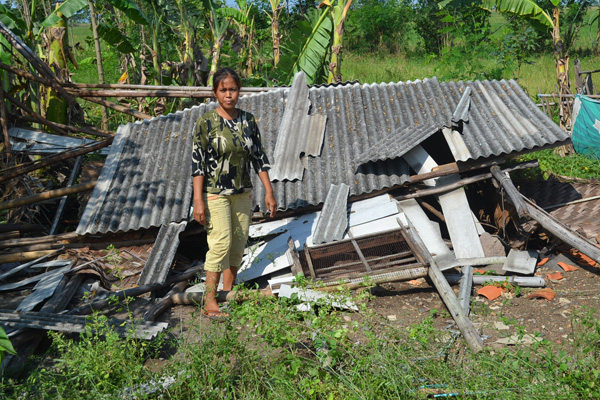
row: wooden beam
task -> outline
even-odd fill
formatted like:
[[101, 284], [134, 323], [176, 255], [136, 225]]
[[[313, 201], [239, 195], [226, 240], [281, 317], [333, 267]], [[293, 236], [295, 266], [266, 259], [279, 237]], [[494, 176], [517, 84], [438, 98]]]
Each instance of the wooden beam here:
[[30, 196], [25, 197], [0, 203], [0, 210], [4, 210], [31, 204], [63, 196], [82, 192], [92, 190], [95, 186], [97, 182], [96, 180], [72, 186], [49, 191]]
[[0, 255], [0, 264], [15, 262], [25, 262], [33, 260], [55, 252], [57, 250], [47, 250], [43, 251], [39, 251], [23, 252], [12, 254], [4, 255]]
[[8, 119], [8, 115], [5, 102], [5, 94], [1, 84], [0, 85], [0, 127], [2, 130], [4, 141], [5, 151], [9, 153], [11, 152], [11, 145], [9, 136], [8, 131], [8, 126], [9, 122]]
[[2, 182], [25, 174], [52, 164], [68, 159], [92, 152], [96, 151], [109, 145], [112, 143], [113, 138], [108, 139], [100, 142], [87, 144], [67, 150], [63, 152], [52, 155], [31, 163], [22, 164], [0, 170], [0, 182]]
[[478, 352], [482, 351], [484, 347], [482, 338], [473, 325], [470, 319], [465, 314], [458, 301], [454, 292], [442, 273], [437, 264], [425, 246], [412, 224], [408, 220], [408, 226], [405, 226], [403, 222], [398, 220], [405, 238], [417, 257], [425, 261], [429, 266], [428, 274], [433, 283], [460, 330], [468, 345], [474, 352]]
[[89, 97], [82, 97], [84, 100], [105, 106], [106, 107], [113, 109], [140, 119], [149, 120], [153, 118], [149, 115], [115, 103], [100, 99], [93, 98]]
[[[102, 137], [110, 138], [115, 136], [115, 132], [108, 131], [92, 127], [77, 127], [75, 126], [62, 124], [54, 122], [54, 125], [68, 131], [85, 133], [90, 135]], [[37, 122], [39, 120], [24, 116], [15, 116], [20, 120], [28, 122]]]
[[600, 264], [600, 248], [577, 232], [566, 225], [522, 195], [516, 188], [509, 176], [508, 179], [501, 179], [499, 182], [506, 191], [508, 195], [508, 199], [515, 207], [519, 206], [523, 215], [538, 221], [546, 230], [567, 244], [577, 249]]
[[156, 290], [165, 288], [182, 281], [187, 280], [194, 276], [199, 272], [203, 270], [203, 265], [197, 265], [192, 267], [183, 273], [169, 278], [162, 284], [153, 283], [116, 292], [104, 299], [95, 300], [90, 304], [69, 311], [68, 314], [73, 315], [89, 314], [93, 311], [104, 309], [116, 301], [122, 301], [124, 298], [137, 296]]
[[67, 93], [60, 83], [61, 83], [58, 77], [54, 73], [38, 56], [1, 22], [0, 23], [0, 34], [2, 34], [12, 46], [28, 60], [32, 66], [41, 76], [45, 77], [52, 88], [62, 95], [69, 105], [70, 104], [75, 101], [73, 97]]

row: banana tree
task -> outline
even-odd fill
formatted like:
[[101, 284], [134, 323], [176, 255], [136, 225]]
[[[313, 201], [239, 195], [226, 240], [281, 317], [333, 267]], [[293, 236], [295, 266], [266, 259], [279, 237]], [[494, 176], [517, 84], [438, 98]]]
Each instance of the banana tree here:
[[333, 24], [330, 6], [322, 10], [312, 9], [306, 13], [306, 19], [298, 22], [296, 27], [290, 35], [290, 40], [284, 44], [280, 62], [273, 72], [273, 77], [282, 85], [290, 85], [296, 72], [304, 71], [308, 85], [324, 82], [327, 76], [327, 61], [331, 47]]
[[243, 13], [236, 9], [228, 7], [224, 7], [218, 8], [213, 0], [204, 0], [203, 2], [208, 14], [208, 19], [212, 37], [211, 62], [211, 66], [208, 79], [208, 85], [212, 86], [213, 77], [218, 68], [222, 48], [227, 32], [231, 20], [235, 20], [244, 25], [249, 25], [249, 21]]
[[281, 12], [286, 5], [285, 1], [277, 0], [268, 0], [271, 7], [271, 14], [265, 12], [271, 21], [271, 25], [273, 48], [273, 58], [275, 67], [279, 63], [281, 54], [281, 45], [280, 41], [281, 37], [279, 25], [279, 21]]
[[243, 74], [248, 77], [253, 74], [253, 50], [255, 46], [254, 41], [254, 17], [250, 18], [250, 14], [252, 10], [252, 3], [250, 3], [245, 0], [236, 0], [236, 3], [240, 12], [245, 16], [249, 23], [247, 24], [240, 23], [236, 21], [238, 27], [238, 31], [242, 39], [246, 41], [246, 42], [242, 49], [241, 59], [246, 61], [246, 68]]
[[[550, 0], [553, 7], [552, 16], [532, 0], [482, 0], [481, 7], [490, 11], [494, 9], [500, 12], [516, 15], [529, 19], [537, 29], [550, 32], [554, 48], [556, 76], [560, 94], [565, 94], [570, 93], [570, 86], [568, 78], [568, 63], [569, 57], [567, 53], [566, 48], [561, 36], [560, 27], [560, 4], [561, 0]], [[561, 101], [561, 126], [568, 126], [569, 122], [569, 112], [562, 107]]]
[[331, 59], [329, 65], [328, 83], [337, 82], [341, 82], [343, 79], [341, 69], [342, 55], [341, 57], [343, 43], [344, 27], [345, 21], [353, 0], [339, 0], [335, 1], [325, 0], [319, 7], [327, 6], [331, 11], [333, 19], [334, 28], [333, 33], [333, 41], [331, 49]]

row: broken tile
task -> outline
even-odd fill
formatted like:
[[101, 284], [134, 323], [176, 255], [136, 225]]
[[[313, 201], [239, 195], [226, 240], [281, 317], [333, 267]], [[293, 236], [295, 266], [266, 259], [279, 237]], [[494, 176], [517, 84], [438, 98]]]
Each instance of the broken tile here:
[[563, 262], [559, 262], [557, 263], [565, 272], [569, 272], [578, 270], [579, 268], [569, 264]]
[[551, 280], [559, 280], [564, 279], [561, 272], [554, 272], [556, 273], [552, 273], [545, 275]]
[[538, 262], [537, 266], [540, 267], [546, 264], [549, 260], [549, 259], [550, 258], [546, 257], [544, 258]]
[[526, 299], [539, 298], [543, 298], [549, 301], [553, 300], [555, 296], [555, 292], [551, 289], [550, 288], [546, 288], [544, 289], [538, 290], [529, 294], [526, 298]]
[[535, 270], [537, 258], [537, 252], [533, 250], [520, 251], [511, 249], [508, 255], [507, 259], [502, 268], [503, 271], [517, 272], [523, 274], [532, 274]]
[[503, 292], [507, 290], [496, 286], [488, 285], [479, 289], [477, 292], [478, 295], [481, 295], [489, 299], [489, 300], [493, 300], [501, 296]]
[[422, 284], [423, 282], [419, 280], [411, 280], [406, 283], [410, 284], [412, 286], [418, 286]]

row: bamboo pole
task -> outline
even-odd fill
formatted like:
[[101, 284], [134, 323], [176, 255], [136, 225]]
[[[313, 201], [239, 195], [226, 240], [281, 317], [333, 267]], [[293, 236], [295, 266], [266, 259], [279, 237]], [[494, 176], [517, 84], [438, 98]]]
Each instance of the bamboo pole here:
[[[515, 207], [519, 206], [523, 215], [538, 221], [546, 230], [567, 244], [577, 249], [600, 264], [600, 248], [569, 227], [541, 208], [529, 200], [517, 191], [509, 177], [508, 179], [502, 179], [499, 182], [506, 191], [509, 200]], [[498, 174], [498, 170], [492, 166], [494, 173]]]
[[23, 164], [1, 170], [0, 171], [0, 183], [13, 178], [23, 175], [27, 173], [61, 161], [96, 151], [109, 145], [112, 143], [112, 138], [107, 139], [107, 140], [91, 144], [87, 144], [52, 155], [31, 163], [23, 165]]
[[[141, 119], [149, 120], [153, 118], [150, 115], [134, 110], [128, 108], [124, 106], [111, 102], [105, 100], [87, 97], [82, 97], [84, 100], [105, 106], [106, 107], [116, 110], [135, 117]], [[102, 96], [105, 97], [107, 96]]]
[[0, 68], [8, 72], [21, 77], [41, 84], [46, 86], [50, 86], [50, 83], [46, 80], [27, 71], [22, 70], [8, 65], [0, 62]]
[[49, 191], [30, 196], [25, 197], [0, 203], [0, 211], [3, 210], [31, 204], [63, 196], [91, 190], [95, 187], [97, 182], [96, 180], [68, 187]]
[[56, 250], [47, 250], [43, 251], [39, 251], [23, 252], [5, 255], [0, 255], [0, 264], [16, 262], [24, 262], [31, 261], [49, 254], [56, 252]]
[[[201, 91], [206, 92], [210, 91], [212, 94], [212, 87], [208, 86], [170, 86], [123, 84], [97, 84], [75, 83], [69, 82], [62, 85], [66, 88], [89, 89], [118, 89], [133, 90], [137, 89], [150, 90], [169, 90], [174, 91], [197, 92]], [[256, 93], [281, 89], [281, 87], [243, 87], [239, 90], [241, 95], [245, 94]]]
[[[249, 290], [241, 292], [235, 291], [217, 291], [216, 295], [218, 302], [244, 301], [254, 297], [248, 293], [257, 294], [262, 297], [274, 297], [270, 287], [263, 289]], [[205, 292], [190, 292], [188, 293], [178, 293], [171, 296], [173, 304], [182, 305], [188, 305], [203, 304]]]
[[[493, 177], [492, 173], [486, 173], [467, 178], [465, 178], [448, 185], [426, 189], [419, 190], [409, 194], [396, 196], [395, 199], [399, 201], [409, 199], [422, 197], [444, 193], [476, 182], [492, 178]], [[524, 162], [503, 170], [502, 171], [508, 172], [521, 169], [536, 167], [539, 165], [537, 160]]]
[[[91, 127], [79, 127], [68, 125], [66, 125], [54, 122], [53, 124], [58, 127], [62, 128], [69, 131], [85, 133], [90, 135], [102, 137], [110, 138], [114, 137], [115, 133], [110, 131], [103, 130]], [[21, 116], [17, 116], [18, 119], [29, 122], [38, 122], [37, 120], [29, 117]]]
[[78, 234], [74, 232], [69, 232], [61, 234], [53, 235], [49, 235], [41, 237], [33, 237], [13, 239], [5, 240], [0, 242], [0, 248], [6, 249], [12, 247], [18, 247], [37, 244], [54, 243], [60, 243], [61, 245], [72, 239], [80, 238]]

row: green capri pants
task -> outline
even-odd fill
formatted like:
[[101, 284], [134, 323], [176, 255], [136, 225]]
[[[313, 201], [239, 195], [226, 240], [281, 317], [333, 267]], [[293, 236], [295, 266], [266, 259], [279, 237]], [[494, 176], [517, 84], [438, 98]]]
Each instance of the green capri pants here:
[[215, 272], [221, 272], [233, 266], [237, 268], [241, 265], [242, 259], [248, 236], [251, 211], [252, 192], [246, 192], [241, 194], [225, 195], [203, 194], [207, 210], [207, 240], [209, 249], [207, 253], [204, 267], [206, 271]]

